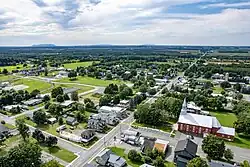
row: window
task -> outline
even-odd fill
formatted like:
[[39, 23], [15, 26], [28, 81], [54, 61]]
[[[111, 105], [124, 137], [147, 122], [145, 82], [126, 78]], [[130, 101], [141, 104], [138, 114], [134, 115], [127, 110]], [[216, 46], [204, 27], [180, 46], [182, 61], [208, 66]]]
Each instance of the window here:
[[195, 133], [195, 128], [197, 127], [193, 126], [193, 133]]
[[189, 131], [189, 125], [187, 125], [186, 130], [187, 131]]
[[184, 125], [180, 124], [180, 130], [183, 130], [183, 126]]
[[202, 128], [200, 126], [199, 128], [199, 134], [203, 133], [202, 132]]

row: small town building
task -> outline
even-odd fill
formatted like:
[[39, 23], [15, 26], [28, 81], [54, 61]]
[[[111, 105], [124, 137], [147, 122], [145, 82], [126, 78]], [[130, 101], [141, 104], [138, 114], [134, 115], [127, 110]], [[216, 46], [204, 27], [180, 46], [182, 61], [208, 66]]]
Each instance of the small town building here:
[[118, 105], [119, 107], [128, 108], [129, 106], [129, 100], [121, 100], [119, 104]]
[[178, 142], [175, 149], [174, 154], [174, 162], [176, 163], [177, 167], [186, 167], [187, 163], [191, 160], [196, 157], [196, 156], [198, 145], [195, 143], [190, 139], [179, 140]]
[[83, 142], [82, 141], [82, 137], [66, 131], [60, 131], [59, 134], [59, 136], [67, 140], [73, 141], [79, 143]]
[[32, 100], [24, 101], [23, 104], [29, 106], [34, 106], [42, 103], [44, 101], [41, 99], [30, 99]]
[[60, 102], [60, 106], [64, 107], [65, 108], [71, 107], [74, 103], [77, 103], [75, 101], [67, 100], [65, 101], [61, 103]]
[[94, 131], [98, 132], [102, 132], [100, 133], [104, 132], [104, 131], [107, 126], [106, 121], [101, 119], [99, 115], [98, 114], [95, 114], [91, 115], [88, 121], [88, 126], [86, 126], [90, 129], [96, 130]]
[[57, 128], [56, 129], [57, 132], [59, 132], [63, 130], [67, 129], [66, 125], [62, 125]]
[[98, 113], [106, 113], [110, 115], [108, 116], [113, 115], [118, 118], [121, 119], [123, 119], [127, 117], [126, 110], [125, 108], [118, 107], [102, 106], [98, 111]]
[[50, 124], [55, 124], [57, 121], [57, 119], [55, 118], [50, 118], [46, 121]]
[[68, 116], [66, 119], [66, 123], [69, 125], [74, 126], [78, 124], [77, 119], [73, 117]]
[[185, 133], [190, 133], [198, 135], [205, 136], [208, 134], [213, 134], [217, 136], [228, 140], [231, 141], [234, 139], [235, 133], [235, 129], [233, 128], [221, 126], [220, 122], [218, 121], [216, 117], [204, 115], [189, 113], [187, 107], [186, 99], [184, 99], [184, 100], [179, 118], [177, 123], [178, 125], [178, 130]]
[[95, 131], [93, 130], [87, 129], [89, 130], [85, 130], [81, 133], [82, 141], [86, 143], [92, 140], [93, 138], [94, 140], [95, 135]]
[[157, 139], [154, 144], [154, 148], [152, 149], [155, 149], [165, 154], [167, 152], [168, 144], [169, 146], [169, 141], [161, 140], [162, 139]]
[[27, 106], [23, 105], [6, 105], [8, 106], [3, 106], [3, 110], [5, 111], [9, 111], [17, 109], [18, 107], [22, 110], [26, 110], [29, 108]]
[[168, 148], [169, 142], [170, 141], [167, 141], [159, 139], [154, 138], [144, 137], [141, 147], [141, 151], [143, 154], [147, 154], [145, 153], [149, 150], [151, 150], [151, 151], [155, 149], [165, 154], [166, 154]]
[[126, 166], [126, 160], [123, 158], [119, 156], [114, 154], [110, 149], [105, 149], [105, 150], [98, 154], [96, 158], [96, 162], [100, 165], [102, 166], [117, 167], [122, 167]]
[[139, 167], [155, 167], [153, 166], [148, 164], [144, 164]]

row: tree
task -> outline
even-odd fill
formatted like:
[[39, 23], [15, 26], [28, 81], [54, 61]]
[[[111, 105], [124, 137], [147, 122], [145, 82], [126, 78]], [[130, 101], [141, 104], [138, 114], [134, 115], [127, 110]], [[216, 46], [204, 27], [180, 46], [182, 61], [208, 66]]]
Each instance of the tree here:
[[54, 98], [55, 98], [59, 95], [63, 95], [63, 91], [62, 87], [57, 87], [53, 89], [52, 88], [51, 97]]
[[105, 88], [104, 93], [107, 94], [116, 94], [118, 91], [118, 86], [117, 85], [112, 83], [113, 84], [110, 84]]
[[21, 135], [24, 140], [25, 142], [26, 140], [26, 139], [29, 135], [29, 128], [25, 123], [24, 119], [17, 119], [16, 121], [16, 125], [17, 129]]
[[45, 141], [45, 137], [41, 130], [37, 129], [34, 129], [36, 130], [32, 133], [32, 137], [36, 139], [39, 143], [44, 143]]
[[49, 69], [45, 68], [44, 73], [45, 76], [49, 75], [48, 74], [48, 70]]
[[42, 165], [41, 167], [60, 167], [63, 165], [59, 165], [61, 164], [57, 161], [55, 160], [51, 160], [47, 162]]
[[164, 167], [165, 166], [164, 163], [165, 163], [163, 159], [161, 159], [163, 158], [159, 156], [155, 158], [157, 159], [153, 161], [153, 165], [156, 167]]
[[240, 164], [240, 167], [250, 167], [250, 165], [249, 161], [246, 160], [244, 161]]
[[55, 114], [56, 113], [56, 109], [57, 105], [55, 104], [50, 104], [48, 108], [48, 112], [52, 114]]
[[79, 123], [80, 123], [86, 120], [85, 114], [84, 116], [79, 110], [75, 115], [75, 117]]
[[107, 81], [108, 80], [112, 80], [112, 74], [110, 73], [109, 72], [106, 76]]
[[155, 95], [157, 93], [156, 89], [152, 88], [153, 89], [149, 89], [148, 92], [150, 95]]
[[58, 121], [59, 125], [63, 125], [64, 123], [63, 118], [61, 117], [59, 117]]
[[99, 105], [102, 106], [104, 106], [108, 105], [111, 101], [112, 100], [110, 96], [109, 95], [105, 95], [101, 97], [99, 101]]
[[68, 77], [71, 79], [77, 77], [77, 72], [75, 71], [71, 71], [68, 73]]
[[2, 74], [7, 75], [8, 74], [8, 70], [7, 69], [3, 69]]
[[187, 167], [209, 167], [209, 166], [206, 161], [199, 157], [195, 158], [188, 162]]
[[56, 98], [56, 101], [61, 103], [64, 102], [64, 97], [62, 95], [58, 95]]
[[208, 71], [204, 74], [204, 78], [209, 79], [212, 77], [212, 72], [210, 71]]
[[241, 133], [245, 133], [243, 134], [249, 135], [250, 133], [250, 113], [245, 111], [245, 112], [238, 113], [240, 114], [236, 117], [238, 118], [236, 122], [235, 121], [234, 125], [236, 132]]
[[71, 100], [75, 101], [79, 101], [78, 93], [79, 92], [75, 91], [71, 93]]
[[88, 104], [86, 103], [91, 102], [91, 99], [89, 98], [85, 98], [84, 100], [84, 104]]
[[141, 85], [139, 88], [139, 92], [146, 93], [148, 88], [147, 87], [146, 85]]
[[4, 162], [4, 166], [2, 163], [1, 166], [6, 167], [36, 167], [41, 165], [42, 164], [41, 157], [42, 153], [41, 152], [41, 148], [36, 144], [32, 142], [31, 143], [27, 142], [24, 142], [10, 149], [6, 155], [4, 157], [5, 161]]
[[218, 160], [222, 158], [224, 154], [225, 150], [225, 144], [223, 140], [216, 137], [217, 136], [211, 135], [209, 135], [203, 139], [202, 145], [202, 149], [208, 156], [209, 157], [212, 159]]
[[222, 81], [220, 85], [223, 89], [227, 88], [231, 88], [231, 84], [227, 81], [223, 81], [223, 83]]
[[229, 163], [234, 157], [234, 155], [231, 149], [227, 148], [224, 153], [225, 160], [226, 159]]
[[33, 119], [36, 124], [41, 125], [39, 124], [44, 124], [47, 120], [47, 118], [46, 113], [42, 110], [37, 110], [39, 111], [35, 111], [33, 114]]
[[38, 89], [34, 89], [36, 90], [33, 90], [30, 94], [31, 97], [35, 97], [40, 94], [40, 91]]
[[119, 104], [120, 103], [120, 99], [119, 95], [115, 95], [117, 96], [114, 96], [113, 101], [114, 104]]
[[132, 161], [139, 162], [143, 159], [142, 158], [140, 154], [141, 153], [139, 153], [135, 150], [130, 150], [128, 154], [128, 158]]
[[43, 98], [43, 102], [47, 102], [50, 101], [50, 96], [49, 95], [45, 95]]
[[48, 146], [51, 147], [52, 147], [56, 145], [58, 141], [57, 137], [52, 136], [48, 136], [46, 139], [46, 141], [45, 141]]
[[69, 98], [68, 94], [64, 94], [63, 96], [64, 100], [70, 100], [70, 96]]
[[22, 96], [18, 94], [18, 95], [15, 96], [15, 100], [18, 104], [19, 103], [23, 100]]

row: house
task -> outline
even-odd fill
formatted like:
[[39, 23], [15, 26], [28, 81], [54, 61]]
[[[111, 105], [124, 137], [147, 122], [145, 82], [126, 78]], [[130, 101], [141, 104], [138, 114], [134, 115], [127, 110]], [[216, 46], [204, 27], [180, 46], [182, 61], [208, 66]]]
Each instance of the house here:
[[30, 106], [34, 106], [42, 103], [44, 101], [41, 99], [33, 99], [23, 102], [24, 105]]
[[213, 79], [224, 79], [226, 77], [222, 74], [217, 73], [213, 75], [212, 78]]
[[139, 145], [140, 143], [140, 133], [135, 131], [127, 130], [126, 130], [122, 132], [121, 136], [121, 140], [129, 144], [135, 145]]
[[189, 161], [196, 157], [196, 156], [198, 145], [191, 140], [189, 139], [179, 140], [178, 142], [175, 149], [174, 154], [174, 161], [177, 165], [177, 167], [186, 167], [186, 166], [188, 162]]
[[57, 76], [56, 74], [56, 78], [63, 78], [68, 77], [68, 75], [69, 73], [65, 71], [60, 71], [59, 71]]
[[82, 141], [87, 143], [88, 142], [92, 140], [93, 138], [94, 140], [95, 135], [95, 131], [93, 130], [88, 130], [90, 129], [86, 130], [85, 130], [81, 133]]
[[64, 107], [62, 108], [67, 108], [72, 106], [72, 104], [77, 103], [75, 101], [67, 100], [65, 101], [61, 103], [60, 102], [60, 106]]
[[105, 150], [98, 154], [96, 158], [96, 162], [100, 165], [102, 166], [117, 167], [122, 167], [126, 166], [126, 160], [123, 158], [119, 156], [114, 154], [110, 149], [105, 149]]
[[66, 125], [62, 125], [57, 128], [56, 129], [57, 132], [59, 132], [63, 130], [67, 129]]
[[186, 99], [184, 99], [184, 100], [179, 118], [177, 123], [178, 125], [178, 130], [185, 133], [191, 133], [193, 134], [205, 136], [205, 135], [210, 134], [216, 135], [218, 137], [226, 139], [230, 141], [232, 141], [234, 139], [235, 133], [235, 129], [233, 128], [225, 127], [220, 124], [216, 117], [204, 115], [196, 114], [192, 113], [188, 113]]
[[104, 131], [107, 126], [106, 121], [101, 119], [98, 114], [94, 114], [92, 115], [91, 115], [88, 121], [88, 126], [86, 126], [90, 129], [92, 129], [96, 131], [97, 132], [102, 132], [100, 133], [104, 132]]
[[66, 123], [69, 125], [74, 126], [78, 124], [77, 119], [73, 117], [68, 116], [66, 119]]
[[114, 126], [118, 124], [120, 120], [119, 121], [119, 117], [118, 119], [115, 114], [111, 113], [99, 113], [98, 116], [99, 116], [101, 120], [105, 121], [108, 125]]
[[79, 143], [83, 142], [82, 141], [82, 137], [66, 131], [60, 131], [59, 134], [59, 136], [65, 139]]
[[55, 124], [57, 121], [57, 119], [55, 118], [50, 118], [46, 121], [50, 124]]
[[154, 144], [154, 148], [152, 149], [155, 149], [165, 154], [167, 150], [169, 143], [169, 141], [161, 140], [162, 139], [157, 139]]
[[119, 104], [118, 103], [118, 107], [128, 108], [129, 106], [129, 100], [121, 100]]
[[98, 111], [98, 113], [105, 113], [110, 115], [114, 115], [116, 117], [120, 119], [123, 119], [127, 117], [126, 110], [125, 108], [118, 107], [102, 106]]
[[8, 106], [3, 106], [3, 110], [7, 111], [11, 111], [18, 108], [18, 106], [21, 110], [25, 110], [23, 109], [27, 110], [29, 108], [27, 106], [21, 105], [6, 105]]

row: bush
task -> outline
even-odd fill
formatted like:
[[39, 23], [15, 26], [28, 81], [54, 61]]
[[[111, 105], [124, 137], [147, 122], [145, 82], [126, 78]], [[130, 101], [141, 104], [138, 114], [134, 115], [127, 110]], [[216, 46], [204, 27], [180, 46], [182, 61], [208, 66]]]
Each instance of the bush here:
[[3, 120], [2, 119], [1, 124], [5, 124], [5, 121]]
[[142, 159], [141, 154], [139, 153], [135, 150], [130, 150], [128, 154], [128, 158], [133, 161], [140, 162]]
[[151, 164], [153, 162], [151, 158], [148, 156], [144, 156], [143, 158], [143, 162], [147, 164]]
[[59, 125], [63, 125], [64, 123], [63, 118], [61, 117], [59, 117], [58, 121]]

